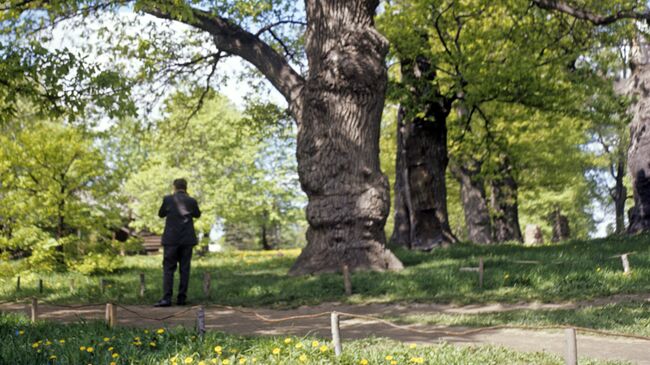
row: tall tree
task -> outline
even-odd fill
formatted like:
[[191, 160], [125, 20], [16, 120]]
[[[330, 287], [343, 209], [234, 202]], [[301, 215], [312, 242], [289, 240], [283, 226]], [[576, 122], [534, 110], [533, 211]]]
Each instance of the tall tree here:
[[[305, 0], [306, 30], [304, 37], [304, 50], [309, 68], [308, 76], [304, 77], [291, 66], [289, 57], [281, 53], [282, 38], [274, 44], [263, 40], [262, 34], [273, 33], [273, 28], [291, 23], [291, 19], [277, 19], [288, 4], [281, 1], [252, 2], [223, 0], [210, 4], [197, 4], [193, 2], [135, 1], [133, 8], [158, 18], [184, 23], [201, 34], [194, 40], [211, 42], [219, 50], [193, 56], [187, 64], [164, 57], [174, 68], [161, 68], [165, 71], [175, 71], [181, 66], [197, 67], [203, 65], [212, 70], [223, 54], [236, 55], [249, 62], [283, 95], [298, 126], [297, 154], [300, 183], [309, 200], [307, 207], [308, 243], [291, 270], [292, 275], [338, 271], [343, 263], [354, 269], [384, 270], [402, 268], [401, 262], [385, 247], [384, 226], [389, 209], [388, 181], [379, 168], [379, 131], [387, 80], [385, 58], [388, 48], [387, 41], [375, 30], [373, 19], [379, 0]], [[53, 20], [76, 14], [84, 15], [119, 9], [119, 5], [109, 2], [57, 1], [55, 6], [49, 1], [10, 1], [11, 13], [17, 22], [30, 15], [41, 18], [38, 12], [45, 9]], [[153, 72], [158, 66], [144, 43], [135, 50], [120, 48], [135, 55], [142, 54], [146, 70]], [[276, 18], [256, 31], [245, 29], [269, 19], [268, 13]], [[242, 8], [250, 13], [242, 16]]]
[[[628, 171], [631, 177], [635, 206], [631, 209], [629, 231], [633, 233], [650, 230], [650, 181], [648, 167], [650, 163], [650, 134], [646, 131], [650, 130], [650, 120], [646, 117], [647, 109], [646, 81], [649, 75], [647, 49], [641, 40], [641, 44], [637, 43], [637, 51], [631, 62], [632, 74], [629, 79], [628, 94], [638, 98], [632, 109], [633, 119], [630, 125], [630, 144], [627, 157], [628, 161]], [[643, 20], [650, 21], [650, 14], [646, 1], [630, 0], [608, 3], [590, 1], [585, 4], [577, 4], [571, 1], [532, 0], [539, 7], [551, 11], [563, 13], [597, 27], [606, 27], [627, 33], [626, 39], [643, 39], [643, 31], [633, 22]], [[620, 38], [614, 40], [621, 42]]]

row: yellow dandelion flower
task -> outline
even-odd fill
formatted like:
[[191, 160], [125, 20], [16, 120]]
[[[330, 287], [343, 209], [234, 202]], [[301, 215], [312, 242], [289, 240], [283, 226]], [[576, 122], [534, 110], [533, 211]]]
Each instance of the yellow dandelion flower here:
[[230, 360], [226, 359], [225, 358], [222, 362], [223, 365], [228, 365], [230, 364]]
[[218, 362], [219, 361], [215, 358], [214, 358], [210, 360], [211, 364], [217, 364]]
[[600, 266], [599, 268], [598, 266], [596, 269], [596, 272], [600, 272], [601, 270]]
[[328, 351], [329, 347], [326, 345], [322, 345], [319, 350], [321, 351], [319, 352], [324, 352]]
[[192, 364], [194, 360], [193, 357], [186, 357], [184, 361], [184, 364]]
[[281, 351], [280, 348], [274, 348], [272, 351], [273, 354], [276, 355], [280, 354]]
[[303, 344], [300, 342], [296, 344], [295, 347], [296, 349], [300, 349], [303, 348]]
[[242, 365], [240, 364], [245, 364], [246, 362], [246, 358], [240, 358], [239, 360], [239, 364]]
[[37, 342], [36, 342], [32, 344], [32, 348], [37, 348], [41, 345]]
[[113, 353], [112, 355], [112, 359], [113, 358], [115, 359], [119, 357], [119, 354], [117, 353]]
[[307, 360], [307, 356], [304, 354], [302, 354], [299, 358], [300, 361], [302, 362], [306, 362]]
[[149, 334], [149, 330], [145, 329], [144, 332], [145, 334]]
[[111, 362], [110, 365], [117, 365], [117, 363], [115, 362]]
[[52, 355], [48, 358], [51, 360], [53, 360], [57, 359], [57, 356], [56, 355]]
[[290, 338], [285, 338], [284, 343], [286, 344], [290, 344], [292, 341], [292, 339]]
[[314, 340], [311, 345], [312, 345], [312, 348], [315, 348], [319, 346], [320, 345], [319, 342]]
[[221, 354], [222, 350], [222, 347], [220, 346], [215, 346], [214, 348], [214, 352]]
[[389, 363], [392, 365], [397, 365], [397, 361], [395, 360], [393, 360]]
[[257, 360], [254, 356], [251, 361], [254, 363], [256, 363]]
[[424, 363], [424, 359], [421, 357], [412, 357], [409, 361], [414, 364], [422, 364]]
[[206, 362], [204, 361], [200, 361], [199, 360], [198, 365], [206, 365]]
[[80, 349], [80, 351], [86, 351], [86, 347], [84, 346], [82, 346], [78, 349]]
[[368, 365], [369, 363], [370, 362], [366, 359], [364, 358], [359, 361], [359, 365]]
[[393, 356], [389, 355], [388, 355], [384, 358], [388, 361], [389, 361], [393, 360]]
[[60, 339], [58, 342], [61, 344], [65, 344], [66, 340], [65, 342], [65, 339]]
[[414, 349], [418, 346], [415, 344], [410, 344], [409, 347], [410, 349]]
[[164, 334], [165, 332], [166, 331], [162, 328], [160, 328], [155, 332], [160, 335], [160, 334]]
[[110, 347], [106, 350], [110, 352], [113, 351], [114, 348], [112, 347]]
[[92, 353], [94, 350], [94, 348], [92, 347], [87, 347], [86, 351], [89, 353]]
[[153, 341], [149, 343], [149, 346], [152, 347], [156, 347], [157, 346], [155, 342], [154, 343]]
[[49, 341], [46, 341], [45, 345], [48, 346], [49, 346], [53, 343], [52, 342], [48, 340]]
[[24, 330], [21, 330], [17, 333], [22, 336], [22, 334], [23, 336], [25, 332], [24, 331]]
[[110, 338], [106, 337], [104, 337], [103, 340], [105, 342], [109, 342], [110, 340]]
[[135, 342], [139, 342], [141, 340], [140, 337], [136, 336], [135, 338], [134, 336], [134, 340]]

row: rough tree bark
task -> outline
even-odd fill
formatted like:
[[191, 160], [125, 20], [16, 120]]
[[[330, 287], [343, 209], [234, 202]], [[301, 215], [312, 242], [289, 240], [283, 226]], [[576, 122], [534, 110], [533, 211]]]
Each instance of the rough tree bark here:
[[292, 274], [339, 271], [343, 263], [354, 269], [386, 270], [402, 268], [402, 264], [385, 246], [384, 226], [389, 210], [388, 179], [380, 172], [379, 153], [380, 124], [387, 84], [387, 72], [384, 60], [388, 50], [388, 41], [374, 28], [373, 17], [379, 0], [357, 0], [335, 1], [309, 0], [305, 2], [307, 14], [306, 51], [309, 64], [309, 76], [305, 83], [302, 109], [298, 119], [299, 123], [297, 145], [298, 171], [302, 188], [308, 196], [307, 217], [309, 224], [307, 235], [308, 244], [291, 269]]
[[496, 176], [490, 180], [491, 194], [491, 205], [493, 217], [492, 225], [494, 230], [494, 237], [497, 242], [512, 241], [524, 242], [520, 228], [518, 216], [518, 203], [517, 199], [518, 191], [518, 186], [512, 174], [512, 167], [507, 158], [502, 158], [498, 167]]
[[463, 207], [465, 222], [468, 238], [472, 242], [485, 244], [493, 242], [491, 221], [487, 197], [485, 189], [485, 182], [481, 174], [481, 163], [475, 160], [471, 160], [461, 165], [455, 163], [451, 165], [451, 171], [456, 180], [461, 184], [461, 202]]
[[[211, 34], [217, 47], [222, 51], [242, 57], [256, 67], [285, 98], [298, 125], [297, 150], [298, 172], [301, 186], [308, 197], [306, 212], [309, 225], [307, 236], [308, 243], [290, 270], [295, 275], [339, 271], [343, 263], [356, 270], [363, 269], [377, 270], [402, 269], [402, 264], [385, 246], [384, 226], [389, 210], [388, 179], [380, 172], [379, 155], [380, 124], [387, 83], [385, 59], [388, 49], [388, 41], [375, 29], [373, 19], [379, 0], [305, 0], [307, 23], [305, 46], [309, 67], [308, 78], [304, 78], [294, 70], [286, 59], [258, 37], [229, 20], [203, 10], [192, 8], [192, 17], [180, 20]], [[161, 8], [151, 7], [144, 10], [155, 16], [171, 19], [178, 18]]]
[[391, 242], [404, 245], [412, 249], [429, 250], [436, 246], [457, 241], [450, 228], [447, 207], [446, 170], [449, 162], [447, 142], [447, 118], [451, 110], [451, 105], [455, 99], [443, 97], [438, 90], [432, 89], [436, 74], [429, 61], [423, 57], [415, 60], [402, 60], [401, 65], [403, 79], [409, 90], [411, 101], [409, 111], [405, 105], [400, 106], [398, 118], [398, 146], [396, 162], [395, 205], [395, 226]]
[[633, 107], [633, 117], [630, 127], [630, 145], [628, 151], [628, 168], [632, 181], [633, 195], [635, 204], [631, 211], [628, 232], [635, 233], [650, 230], [650, 92], [650, 48], [647, 44], [639, 42], [633, 49], [632, 64], [632, 74], [628, 82], [628, 94], [637, 100]]

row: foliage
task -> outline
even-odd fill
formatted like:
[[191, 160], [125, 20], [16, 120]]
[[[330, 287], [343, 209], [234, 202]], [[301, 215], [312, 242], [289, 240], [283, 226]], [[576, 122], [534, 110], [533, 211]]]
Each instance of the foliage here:
[[111, 203], [110, 194], [114, 187], [104, 167], [104, 158], [100, 151], [93, 146], [93, 137], [76, 128], [52, 121], [35, 121], [15, 120], [0, 138], [1, 189], [0, 214], [2, 221], [3, 250], [20, 253], [29, 252], [26, 269], [49, 271], [63, 268], [62, 263], [72, 267], [84, 261], [84, 255], [93, 252], [109, 252], [110, 248], [104, 238], [119, 221], [119, 214]]
[[147, 158], [139, 171], [130, 177], [126, 184], [126, 190], [131, 196], [131, 206], [136, 218], [132, 227], [160, 232], [164, 223], [156, 216], [161, 197], [170, 190], [174, 178], [184, 177], [188, 179], [190, 193], [199, 200], [204, 216], [196, 222], [197, 230], [208, 233], [217, 219], [221, 217], [226, 225], [243, 225], [259, 233], [262, 228], [269, 231], [278, 228], [287, 232], [301, 227], [304, 223], [301, 208], [302, 201], [295, 173], [295, 158], [289, 154], [295, 142], [290, 127], [282, 123], [283, 114], [258, 104], [245, 116], [235, 109], [225, 97], [213, 94], [208, 97], [203, 108], [193, 118], [187, 119], [195, 96], [177, 93], [167, 104], [168, 117], [157, 123], [147, 154]]
[[[0, 356], [17, 364], [49, 363], [76, 364], [92, 362], [98, 364], [162, 364], [169, 365], [192, 364], [197, 365], [218, 364], [222, 365], [259, 363], [264, 364], [389, 364], [393, 361], [400, 364], [483, 364], [488, 363], [511, 364], [562, 364], [562, 358], [541, 352], [531, 353], [519, 353], [499, 347], [487, 346], [474, 347], [443, 344], [427, 346], [401, 343], [378, 339], [370, 339], [346, 341], [343, 354], [339, 359], [335, 357], [329, 341], [314, 337], [245, 337], [209, 332], [202, 338], [198, 338], [195, 333], [184, 329], [142, 329], [128, 328], [106, 329], [105, 325], [95, 322], [63, 325], [43, 322], [31, 325], [25, 318], [3, 314], [0, 318], [0, 341], [6, 344], [0, 351]], [[584, 359], [584, 364], [618, 364], [615, 362], [601, 362]]]
[[[458, 164], [470, 159], [482, 162], [482, 175], [487, 181], [499, 175], [498, 163], [505, 155], [514, 168], [513, 173], [518, 185], [521, 221], [540, 225], [550, 238], [549, 214], [558, 208], [569, 217], [573, 237], [585, 237], [594, 230], [595, 223], [591, 206], [597, 191], [588, 173], [601, 164], [586, 146], [589, 142], [596, 124], [605, 129], [621, 124], [610, 117], [624, 110], [624, 103], [614, 94], [611, 81], [605, 80], [594, 64], [606, 69], [609, 64], [598, 50], [607, 42], [620, 38], [624, 27], [605, 33], [597, 32], [589, 25], [558, 14], [545, 11], [520, 0], [485, 1], [479, 0], [445, 2], [437, 0], [392, 1], [379, 19], [378, 25], [391, 42], [391, 56], [397, 65], [424, 59], [435, 72], [434, 80], [418, 79], [404, 76], [397, 70], [393, 71], [389, 98], [406, 106], [406, 111], [423, 116], [427, 103], [442, 103], [452, 101], [454, 110], [448, 118], [450, 157]], [[450, 222], [462, 222], [456, 183], [448, 179]], [[411, 94], [414, 89], [429, 90], [428, 94], [417, 96]]]
[[[543, 302], [578, 301], [618, 294], [647, 293], [650, 289], [650, 249], [648, 236], [615, 237], [590, 241], [572, 241], [561, 244], [532, 247], [517, 245], [486, 246], [463, 244], [426, 253], [415, 252], [399, 249], [395, 252], [407, 267], [402, 272], [356, 272], [352, 274], [353, 296], [344, 296], [343, 280], [339, 274], [324, 274], [317, 277], [288, 277], [286, 273], [299, 253], [298, 249], [274, 251], [233, 251], [196, 257], [193, 261], [188, 297], [195, 303], [206, 302], [226, 305], [292, 307], [330, 302], [364, 303], [371, 302], [394, 302], [477, 303], [506, 302], [510, 303], [539, 301]], [[97, 279], [90, 280], [76, 273], [48, 275], [45, 280], [44, 300], [61, 303], [100, 302], [110, 299], [125, 304], [147, 304], [157, 301], [161, 292], [160, 269], [160, 256], [124, 257], [124, 264], [112, 274], [104, 277], [115, 284], [103, 294], [99, 292]], [[15, 277], [6, 276], [0, 280], [0, 301], [9, 299], [22, 300], [38, 294], [37, 275], [22, 275], [21, 279], [22, 291], [15, 293]], [[476, 273], [459, 271], [459, 267], [477, 267], [478, 257], [483, 257], [485, 264], [484, 290], [479, 289]], [[217, 289], [209, 299], [203, 295], [201, 283], [204, 272], [211, 272]], [[634, 251], [629, 257], [632, 274], [624, 276], [620, 258], [610, 256]], [[144, 298], [139, 298], [139, 273], [146, 273], [147, 291]], [[75, 292], [69, 292], [68, 285], [70, 278], [78, 284]], [[541, 264], [524, 264], [515, 261], [539, 261]], [[11, 274], [11, 269], [2, 274]]]

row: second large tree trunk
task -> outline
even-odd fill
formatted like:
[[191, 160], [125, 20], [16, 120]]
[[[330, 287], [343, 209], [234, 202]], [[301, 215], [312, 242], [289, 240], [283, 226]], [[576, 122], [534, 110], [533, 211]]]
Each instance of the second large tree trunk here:
[[490, 181], [491, 193], [491, 205], [493, 217], [492, 223], [494, 231], [494, 237], [497, 242], [514, 241], [523, 242], [518, 216], [518, 186], [512, 174], [512, 168], [509, 163], [507, 158], [502, 158], [498, 167], [497, 176]]
[[468, 241], [478, 243], [492, 243], [493, 241], [490, 217], [484, 179], [481, 175], [481, 163], [475, 160], [471, 160], [461, 165], [454, 165], [451, 170], [454, 176], [461, 186], [461, 201], [463, 208]]
[[354, 269], [388, 270], [402, 268], [402, 264], [385, 246], [384, 226], [389, 210], [388, 179], [380, 172], [379, 155], [380, 124], [387, 82], [385, 59], [389, 43], [374, 29], [373, 16], [379, 1], [361, 0], [310, 0], [305, 2], [307, 15], [306, 49], [310, 70], [304, 87], [302, 107], [298, 116], [297, 160], [300, 183], [309, 199], [306, 211], [309, 225], [307, 234], [308, 244], [291, 269], [290, 274], [304, 274], [339, 271], [344, 263]]

